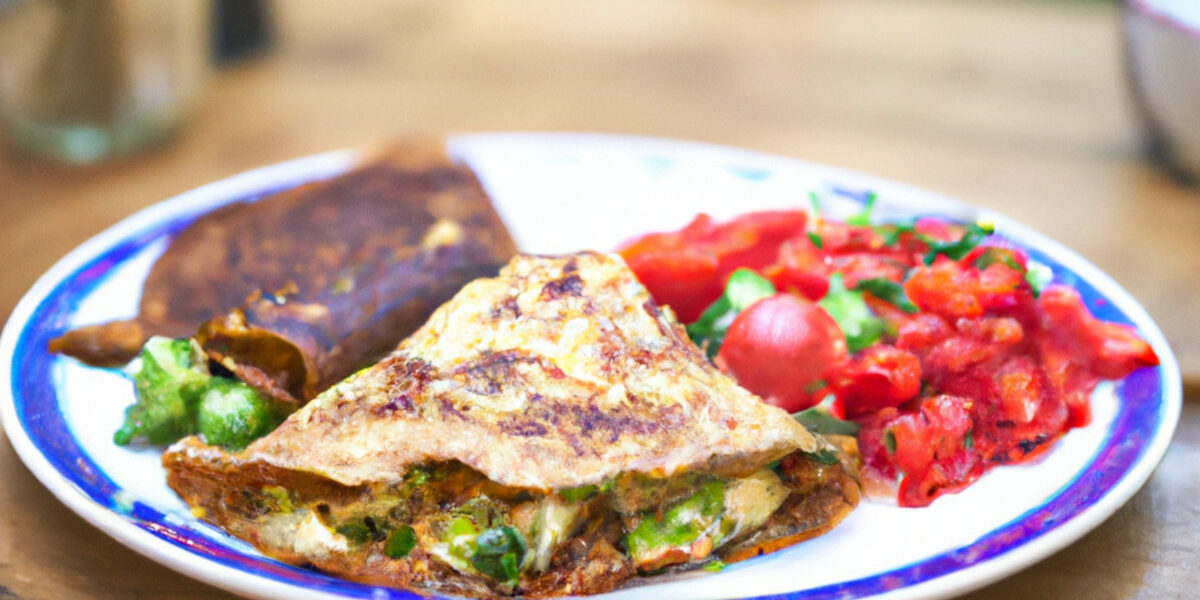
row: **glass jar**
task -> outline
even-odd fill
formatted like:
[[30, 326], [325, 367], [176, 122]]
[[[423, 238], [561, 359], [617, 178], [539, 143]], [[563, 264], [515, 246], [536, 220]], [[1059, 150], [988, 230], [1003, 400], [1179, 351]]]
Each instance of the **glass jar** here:
[[74, 163], [88, 163], [131, 153], [162, 141], [178, 127], [196, 99], [208, 73], [209, 19], [205, 0], [41, 0], [7, 3], [0, 0], [0, 125], [12, 146], [27, 153]]

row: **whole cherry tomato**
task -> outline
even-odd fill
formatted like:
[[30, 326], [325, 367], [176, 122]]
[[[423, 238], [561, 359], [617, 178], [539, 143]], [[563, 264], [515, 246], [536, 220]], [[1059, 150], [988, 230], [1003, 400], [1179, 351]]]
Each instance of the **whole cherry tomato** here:
[[731, 324], [716, 359], [717, 364], [747, 389], [760, 396], [767, 402], [791, 412], [802, 410], [819, 402], [828, 386], [827, 379], [847, 362], [848, 355], [845, 337], [837, 323], [826, 311], [814, 303], [793, 294], [777, 294], [754, 303], [736, 317]]

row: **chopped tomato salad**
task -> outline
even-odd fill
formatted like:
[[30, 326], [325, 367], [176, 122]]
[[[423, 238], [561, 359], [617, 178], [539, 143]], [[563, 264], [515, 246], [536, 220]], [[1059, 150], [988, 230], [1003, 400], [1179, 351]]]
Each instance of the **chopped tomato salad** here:
[[964, 489], [994, 465], [1018, 462], [1038, 454], [1065, 432], [1090, 421], [1089, 397], [1100, 381], [1123, 378], [1137, 368], [1159, 364], [1154, 351], [1131, 327], [1094, 319], [1074, 288], [1050, 283], [1048, 269], [993, 237], [991, 225], [953, 223], [932, 218], [882, 225], [870, 223], [873, 196], [863, 213], [841, 222], [797, 210], [749, 213], [722, 224], [702, 213], [680, 231], [648, 234], [624, 244], [619, 251], [658, 302], [670, 306], [715, 363], [751, 391], [803, 419], [817, 411], [840, 432], [855, 431], [866, 477], [893, 486], [900, 506], [926, 506], [941, 494]]

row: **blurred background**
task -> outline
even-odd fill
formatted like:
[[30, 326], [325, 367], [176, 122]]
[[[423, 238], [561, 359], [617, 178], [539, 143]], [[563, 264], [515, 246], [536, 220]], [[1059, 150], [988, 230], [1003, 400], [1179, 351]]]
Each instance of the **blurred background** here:
[[[550, 130], [627, 133], [728, 144], [861, 170], [931, 189], [1016, 218], [1081, 253], [1133, 293], [1161, 325], [1180, 360], [1188, 393], [1182, 430], [1158, 475], [1116, 518], [1053, 559], [979, 593], [979, 597], [1183, 597], [1200, 588], [1194, 562], [1197, 526], [1195, 465], [1200, 461], [1200, 232], [1200, 188], [1195, 187], [1200, 121], [1200, 2], [1193, 0], [703, 0], [522, 2], [514, 0], [211, 1], [0, 0], [0, 275], [0, 318], [5, 318], [37, 277], [73, 247], [142, 207], [243, 170], [317, 152], [451, 132]], [[210, 598], [222, 594], [155, 565], [91, 530], [41, 489], [5, 445], [0, 452], [0, 505], [45, 504], [48, 518], [73, 520], [80, 531], [47, 540], [37, 525], [0, 510], [0, 597]], [[136, 571], [141, 584], [122, 583]]]

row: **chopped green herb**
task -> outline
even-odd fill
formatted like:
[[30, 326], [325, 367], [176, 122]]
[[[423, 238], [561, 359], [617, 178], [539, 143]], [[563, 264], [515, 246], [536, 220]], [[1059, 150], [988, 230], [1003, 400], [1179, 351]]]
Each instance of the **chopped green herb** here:
[[338, 295], [344, 294], [354, 290], [355, 286], [355, 280], [353, 275], [347, 275], [334, 282], [332, 289], [333, 294]]
[[931, 246], [924, 258], [925, 265], [932, 265], [936, 259], [938, 255], [944, 255], [953, 260], [958, 260], [964, 257], [982, 241], [994, 232], [994, 226], [989, 223], [972, 223], [967, 226], [963, 234], [958, 240], [946, 241], [936, 240], [922, 236], [923, 240]]
[[820, 205], [820, 201], [819, 197], [816, 192], [809, 190], [809, 201], [812, 212], [814, 216], [819, 216], [821, 211]]
[[469, 519], [464, 517], [455, 517], [441, 533], [440, 539], [447, 544], [447, 553], [452, 560], [464, 565], [468, 564], [469, 560], [476, 550], [476, 539], [481, 530]]
[[576, 503], [594, 496], [599, 490], [597, 486], [593, 485], [586, 485], [577, 487], [558, 490], [559, 496], [564, 500], [570, 503]]
[[807, 235], [809, 240], [815, 247], [819, 249], [823, 249], [823, 240], [821, 236], [815, 232], [808, 232]]
[[983, 270], [996, 263], [1001, 263], [1016, 271], [1024, 273], [1025, 269], [1016, 260], [1009, 249], [995, 247], [987, 247], [982, 250], [980, 254], [975, 260], [973, 264], [976, 269]]
[[871, 216], [877, 200], [877, 195], [873, 190], [867, 193], [865, 205], [862, 211], [854, 215], [852, 215], [846, 219], [846, 224], [853, 226], [870, 226], [871, 222]]
[[387, 538], [384, 549], [384, 554], [390, 558], [394, 559], [398, 559], [406, 557], [416, 545], [417, 537], [414, 529], [408, 525], [402, 525], [390, 533]]
[[885, 446], [889, 454], [893, 454], [896, 452], [897, 444], [895, 436], [893, 432], [890, 429], [885, 431]]
[[707, 308], [695, 322], [687, 326], [687, 331], [692, 340], [702, 348], [707, 341], [707, 352], [710, 359], [716, 355], [731, 323], [736, 315], [759, 300], [774, 295], [776, 291], [773, 284], [750, 269], [740, 268], [731, 273], [722, 296]]
[[874, 296], [893, 305], [907, 313], [915, 313], [920, 310], [908, 297], [902, 284], [885, 278], [880, 277], [860, 280], [855, 287], [856, 290], [868, 292]]
[[838, 464], [840, 460], [837, 454], [831, 450], [821, 450], [817, 452], [806, 453], [808, 456], [823, 464]]
[[793, 418], [802, 424], [811, 432], [821, 434], [856, 435], [860, 429], [859, 425], [851, 421], [840, 420], [834, 417], [825, 406], [818, 405], [793, 414]]
[[828, 386], [828, 382], [823, 379], [819, 379], [808, 383], [803, 386], [803, 391], [808, 394], [816, 394]]
[[1027, 269], [1024, 277], [1031, 287], [1035, 295], [1040, 295], [1041, 291], [1053, 280], [1053, 272], [1049, 266], [1030, 259], [1027, 262]]
[[702, 568], [706, 571], [712, 572], [714, 573], [719, 572], [726, 568], [728, 564], [718, 559], [714, 559], [706, 563]]
[[974, 436], [973, 431], [968, 431], [964, 438], [964, 447], [967, 449], [972, 449], [974, 446]]
[[880, 225], [874, 227], [875, 231], [884, 237], [883, 242], [885, 246], [892, 246], [897, 244], [901, 236], [906, 233], [915, 233], [915, 219], [907, 223], [900, 223]]
[[884, 330], [884, 323], [871, 312], [864, 300], [862, 292], [845, 288], [841, 273], [835, 273], [830, 279], [830, 285], [827, 294], [818, 304], [829, 313], [841, 328], [846, 338], [848, 351], [853, 352], [869, 347], [878, 340]]
[[430, 468], [418, 467], [410, 470], [405, 477], [405, 483], [415, 487], [423, 485], [431, 479], [432, 475]]

